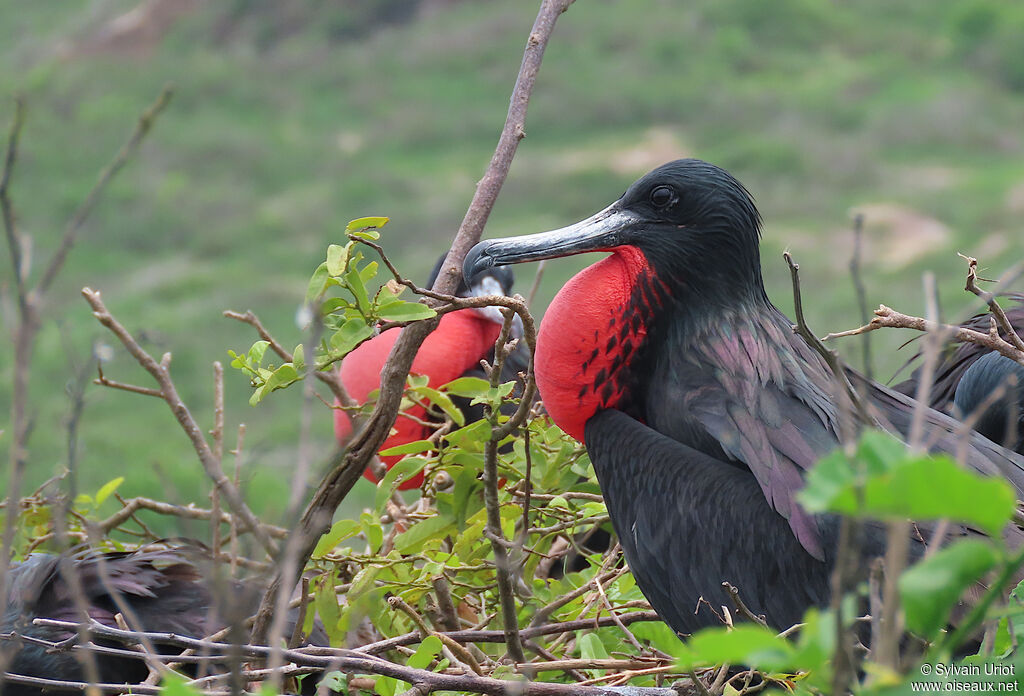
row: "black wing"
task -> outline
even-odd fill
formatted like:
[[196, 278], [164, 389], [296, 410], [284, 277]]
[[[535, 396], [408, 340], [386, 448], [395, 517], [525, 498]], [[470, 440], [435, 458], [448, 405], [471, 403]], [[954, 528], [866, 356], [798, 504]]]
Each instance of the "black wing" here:
[[[706, 606], [698, 606], [702, 597], [717, 611], [731, 604], [722, 587], [722, 581], [732, 582], [753, 612], [765, 615], [770, 624], [781, 629], [800, 621], [807, 606], [827, 604], [830, 595], [829, 580], [838, 526], [835, 518], [823, 517], [813, 521], [824, 544], [825, 560], [817, 560], [806, 552], [781, 516], [768, 503], [755, 476], [744, 468], [731, 466], [656, 432], [618, 410], [604, 410], [589, 420], [585, 428], [586, 444], [598, 476], [608, 509], [631, 569], [641, 590], [661, 617], [677, 632], [688, 633], [719, 622]], [[868, 552], [876, 556], [882, 549], [870, 548]]]

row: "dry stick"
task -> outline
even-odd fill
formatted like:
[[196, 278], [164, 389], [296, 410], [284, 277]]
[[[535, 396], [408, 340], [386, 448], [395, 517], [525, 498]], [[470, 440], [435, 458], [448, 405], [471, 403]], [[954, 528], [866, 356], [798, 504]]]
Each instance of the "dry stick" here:
[[797, 323], [793, 328], [794, 332], [801, 336], [810, 347], [821, 356], [832, 372], [835, 378], [842, 387], [850, 401], [856, 408], [863, 422], [874, 424], [874, 419], [870, 416], [866, 406], [849, 380], [837, 353], [827, 348], [811, 331], [807, 324], [803, 313], [802, 298], [800, 290], [799, 265], [793, 261], [791, 254], [787, 251], [783, 253], [790, 270], [794, 296], [794, 310], [796, 315]]
[[[223, 365], [216, 360], [213, 364], [214, 372], [214, 426], [211, 432], [214, 443], [213, 451], [218, 468], [223, 476], [223, 448], [225, 409], [224, 402], [224, 378]], [[218, 489], [215, 485], [210, 491], [211, 507], [211, 540], [212, 550], [215, 557], [219, 557], [221, 550], [221, 522], [220, 497]]]
[[9, 194], [10, 181], [17, 155], [17, 148], [24, 120], [24, 103], [17, 100], [0, 179], [0, 213], [11, 253], [19, 305], [19, 317], [14, 340], [14, 383], [11, 403], [13, 435], [10, 447], [11, 472], [7, 495], [12, 504], [7, 509], [0, 567], [0, 597], [6, 596], [14, 530], [18, 506], [12, 502], [19, 499], [24, 469], [27, 464], [27, 443], [29, 428], [27, 415], [29, 374], [32, 360], [32, 349], [39, 327], [38, 310], [47, 291], [59, 272], [81, 228], [111, 180], [128, 161], [150, 129], [156, 118], [168, 103], [172, 93], [166, 86], [154, 104], [144, 112], [132, 134], [111, 162], [102, 172], [83, 202], [76, 210], [68, 224], [57, 250], [34, 289], [26, 286], [27, 270], [24, 266], [22, 240], [16, 229], [14, 213]]
[[[335, 511], [380, 448], [395, 421], [404, 389], [406, 377], [420, 345], [441, 319], [437, 317], [407, 326], [398, 339], [382, 371], [380, 393], [377, 404], [366, 425], [351, 441], [346, 452], [339, 452], [332, 459], [330, 472], [323, 480], [307, 506], [297, 529], [295, 540], [300, 568], [308, 560], [320, 536], [327, 531]], [[461, 274], [459, 268], [470, 248], [480, 239], [483, 228], [506, 176], [520, 139], [525, 135], [524, 127], [526, 110], [544, 51], [558, 17], [568, 8], [573, 0], [543, 0], [528, 41], [504, 128], [486, 173], [478, 185], [472, 201], [434, 285], [433, 290], [450, 293], [456, 289]], [[253, 631], [254, 643], [266, 640], [276, 592], [283, 583], [293, 588], [298, 576], [278, 572], [264, 596]]]
[[[185, 506], [158, 501], [147, 498], [137, 497], [123, 501], [123, 508], [98, 524], [98, 529], [105, 534], [122, 524], [130, 518], [139, 510], [148, 510], [159, 514], [195, 520], [210, 520], [213, 514], [211, 510], [197, 507], [191, 504]], [[288, 533], [288, 529], [266, 524], [260, 524], [261, 528], [271, 537], [279, 539], [285, 539]], [[221, 523], [231, 523], [233, 518], [227, 513], [222, 511], [220, 519]], [[248, 531], [244, 527], [241, 531]]]
[[[232, 515], [230, 519], [230, 547], [231, 569], [231, 577], [236, 577], [239, 555], [239, 537], [238, 520], [237, 516]], [[234, 457], [234, 469], [233, 482], [237, 489], [240, 485], [240, 473], [244, 439], [246, 428], [245, 423], [239, 423], [235, 449], [231, 452]]]
[[401, 611], [411, 618], [413, 622], [420, 631], [422, 640], [431, 635], [441, 640], [442, 644], [452, 652], [453, 661], [467, 673], [472, 672], [482, 676], [483, 672], [477, 660], [462, 644], [444, 635], [444, 633], [431, 630], [422, 617], [412, 606], [397, 596], [392, 596], [387, 599], [390, 606]]
[[93, 380], [94, 384], [118, 390], [159, 398], [163, 398], [162, 392], [158, 389], [123, 383], [108, 379], [103, 372], [102, 365], [97, 364], [98, 377]]
[[526, 297], [527, 304], [532, 305], [535, 299], [536, 293], [538, 292], [547, 262], [546, 259], [540, 261], [537, 266], [534, 278], [529, 291]]
[[995, 294], [980, 289], [976, 284], [977, 278], [976, 272], [977, 268], [977, 259], [971, 257], [958, 254], [968, 262], [968, 272], [966, 281], [965, 290], [971, 292], [985, 301], [1000, 327], [1007, 337], [1007, 341], [1020, 351], [1024, 351], [1024, 341], [1016, 332], [1001, 306], [997, 303]]
[[171, 85], [165, 85], [157, 99], [140, 117], [133, 133], [112, 161], [101, 173], [96, 183], [83, 202], [74, 213], [66, 228], [61, 243], [42, 276], [36, 289], [39, 296], [46, 292], [58, 274], [79, 232], [110, 180], [122, 169], [149, 131], [160, 113], [170, 101], [173, 91]]
[[455, 609], [450, 590], [446, 577], [442, 574], [432, 578], [432, 585], [434, 589], [438, 611], [441, 621], [442, 628], [446, 631], [458, 631], [460, 627], [459, 618]]
[[[899, 609], [898, 579], [907, 563], [910, 541], [910, 522], [905, 520], [887, 522], [888, 537], [885, 558], [885, 576], [883, 590], [882, 616], [880, 622], [880, 640], [874, 656], [875, 661], [898, 671], [900, 661], [899, 644], [903, 631], [903, 621]], [[925, 451], [924, 445], [926, 417], [929, 409], [927, 405], [940, 355], [942, 345], [948, 336], [939, 329], [937, 296], [934, 275], [927, 271], [923, 277], [926, 306], [926, 318], [931, 329], [925, 337], [923, 362], [916, 394], [917, 402], [913, 411], [908, 443], [910, 450], [916, 454]]]
[[911, 329], [922, 332], [941, 330], [953, 340], [960, 342], [973, 343], [997, 352], [1024, 365], [1024, 352], [995, 333], [984, 333], [960, 326], [931, 322], [924, 318], [904, 314], [882, 304], [874, 312], [874, 318], [867, 324], [850, 330], [827, 334], [821, 341], [827, 341], [837, 338], [859, 335], [884, 328], [898, 328]]
[[764, 617], [753, 613], [743, 601], [737, 588], [728, 582], [723, 582], [721, 587], [725, 588], [734, 606], [741, 616], [748, 620], [767, 628], [768, 626]]
[[[508, 654], [517, 665], [527, 662], [518, 630], [518, 613], [516, 608], [513, 575], [515, 562], [510, 556], [502, 529], [500, 503], [498, 496], [498, 481], [497, 452], [500, 439], [496, 434], [499, 410], [486, 406], [486, 414], [491, 423], [492, 434], [485, 447], [484, 474], [484, 500], [486, 512], [486, 536], [490, 539], [495, 562], [499, 598]], [[506, 310], [504, 322], [495, 346], [495, 363], [490, 369], [490, 385], [493, 390], [499, 386], [503, 363], [508, 354], [507, 344], [514, 314]], [[524, 527], [524, 534], [528, 533], [528, 528]]]
[[[867, 323], [869, 319], [869, 312], [867, 301], [866, 290], [861, 273], [861, 262], [863, 243], [864, 215], [860, 213], [856, 213], [853, 220], [854, 248], [849, 267], [862, 323]], [[865, 334], [862, 343], [862, 368], [868, 381], [873, 380], [870, 338], [870, 334]]]
[[[595, 619], [586, 619], [533, 626], [520, 630], [520, 636], [524, 640], [546, 635], [559, 634], [598, 627], [616, 626], [618, 621], [608, 616]], [[420, 641], [420, 636], [417, 631], [356, 648], [354, 652], [372, 654], [384, 652], [400, 646], [412, 645]], [[481, 642], [504, 642], [504, 632], [497, 630], [467, 630], [454, 632], [446, 632], [445, 635], [461, 643]], [[631, 625], [632, 623], [661, 620], [655, 611], [632, 612], [618, 616], [618, 620], [624, 625]]]
[[18, 96], [15, 100], [15, 110], [9, 131], [2, 173], [0, 173], [0, 210], [11, 258], [20, 313], [24, 316], [28, 314], [27, 297], [25, 286], [27, 271], [23, 266], [23, 250], [21, 237], [16, 228], [14, 211], [9, 194], [10, 181], [17, 158], [17, 150], [24, 122], [25, 110], [24, 100]]
[[[860, 523], [848, 517], [842, 517], [840, 524], [840, 532], [836, 563], [830, 579], [831, 607], [836, 614], [835, 631], [835, 651], [833, 660], [832, 689], [835, 693], [845, 693], [857, 672], [856, 659], [852, 651], [852, 635], [842, 620], [842, 597], [853, 588], [857, 559], [859, 555]], [[825, 361], [832, 373], [836, 382], [845, 393], [847, 399], [840, 401], [841, 417], [840, 440], [848, 443], [857, 429], [842, 427], [844, 423], [852, 422], [850, 404], [856, 409], [861, 422], [874, 424], [874, 420], [869, 414], [867, 407], [851, 383], [837, 353], [826, 348], [810, 329], [803, 315], [802, 297], [800, 289], [799, 266], [793, 261], [789, 252], [784, 252], [784, 257], [790, 269], [797, 323], [793, 328]]]
[[[300, 435], [297, 460], [293, 473], [286, 519], [290, 521], [296, 519], [301, 505], [311, 460], [311, 433], [313, 414], [314, 387], [310, 375], [317, 374], [314, 347], [319, 344], [324, 328], [318, 312], [314, 312], [314, 319], [310, 327], [308, 339], [303, 344], [305, 367], [302, 407], [300, 413]], [[288, 602], [292, 592], [292, 586], [283, 584], [278, 588], [275, 614], [272, 619], [269, 632], [269, 643], [274, 649], [268, 666], [272, 671], [281, 665], [280, 648], [286, 627]], [[299, 546], [294, 542], [294, 536], [290, 536], [284, 547], [282, 557], [278, 559], [282, 574], [289, 576], [300, 575], [306, 559], [298, 559]], [[280, 689], [280, 679], [274, 675], [270, 682], [275, 689]]]
[[[453, 675], [412, 668], [356, 651], [324, 648], [305, 648], [283, 651], [285, 658], [296, 665], [337, 669], [348, 673], [373, 674], [387, 676], [414, 684], [424, 684], [432, 691], [456, 691], [488, 694], [494, 696], [622, 696], [622, 690], [568, 684], [504, 680], [474, 675]], [[112, 628], [93, 623], [89, 629], [98, 636], [124, 642], [135, 642], [144, 636], [152, 641], [187, 648], [199, 649], [205, 646], [215, 652], [231, 648], [229, 644], [189, 638], [169, 633], [139, 633]], [[675, 690], [666, 688], [632, 687], [628, 693], [632, 696], [680, 696]], [[239, 646], [246, 657], [257, 658], [268, 656], [270, 648], [259, 645]], [[36, 624], [74, 629], [75, 623], [38, 619]]]
[[206, 473], [219, 489], [231, 508], [250, 528], [263, 548], [273, 557], [276, 553], [276, 547], [259, 521], [245, 503], [238, 491], [222, 472], [216, 459], [200, 428], [179, 396], [165, 364], [157, 363], [135, 340], [128, 332], [109, 312], [101, 300], [100, 293], [83, 287], [82, 294], [90, 305], [97, 320], [117, 337], [141, 366], [149, 372], [160, 386], [163, 397], [191, 442]]
[[[15, 104], [15, 113], [11, 124], [0, 182], [0, 209], [12, 261], [19, 306], [19, 317], [14, 337], [13, 387], [11, 401], [11, 420], [12, 430], [9, 451], [10, 464], [7, 502], [0, 555], [0, 598], [7, 598], [8, 573], [13, 551], [13, 542], [19, 510], [20, 493], [28, 457], [27, 442], [29, 432], [28, 399], [29, 368], [32, 355], [32, 346], [37, 327], [36, 313], [24, 285], [25, 270], [22, 265], [22, 242], [15, 226], [13, 207], [9, 195], [11, 177], [17, 157], [17, 149], [24, 120], [24, 103], [19, 98]], [[0, 670], [5, 671], [8, 657], [0, 652]], [[0, 676], [0, 687], [4, 680]]]

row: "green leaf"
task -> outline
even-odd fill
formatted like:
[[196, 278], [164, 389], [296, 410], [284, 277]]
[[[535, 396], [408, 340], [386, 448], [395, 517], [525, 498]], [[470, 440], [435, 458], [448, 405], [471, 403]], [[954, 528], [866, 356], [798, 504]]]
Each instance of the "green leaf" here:
[[363, 229], [374, 228], [381, 228], [389, 222], [389, 218], [382, 216], [369, 216], [355, 219], [349, 222], [346, 227], [346, 233], [352, 233]]
[[304, 346], [300, 342], [293, 351], [292, 359], [292, 363], [297, 371], [301, 372], [305, 370], [305, 357]]
[[477, 377], [460, 377], [442, 386], [441, 389], [451, 395], [468, 398], [472, 398], [485, 393], [490, 389], [490, 385], [488, 381]]
[[395, 694], [405, 689], [399, 689], [399, 684], [402, 682], [390, 677], [380, 676], [376, 678], [374, 690], [380, 695], [378, 696], [395, 696]]
[[313, 597], [313, 604], [319, 616], [332, 643], [336, 644], [344, 638], [339, 629], [339, 621], [341, 617], [341, 613], [334, 587], [337, 576], [337, 571], [333, 571], [317, 581]]
[[174, 672], [167, 671], [163, 676], [160, 691], [160, 696], [200, 696], [200, 692], [187, 685], [184, 679]]
[[435, 515], [417, 523], [404, 532], [396, 536], [394, 542], [394, 549], [402, 554], [410, 554], [419, 552], [428, 541], [442, 538], [454, 530], [455, 526], [451, 521], [439, 515]]
[[308, 284], [305, 299], [306, 304], [310, 306], [315, 306], [317, 302], [326, 290], [328, 286], [328, 280], [330, 276], [328, 270], [327, 263], [325, 262], [319, 265], [312, 275]]
[[491, 435], [491, 425], [485, 420], [480, 420], [445, 435], [445, 440], [456, 447], [462, 449], [473, 451], [480, 451]]
[[471, 494], [478, 489], [479, 485], [475, 469], [463, 468], [455, 478], [455, 483], [453, 491], [453, 507], [456, 523], [460, 531], [464, 529], [466, 523], [467, 509], [470, 499]]
[[367, 284], [376, 276], [379, 264], [376, 262], [369, 262], [359, 272], [359, 277], [364, 286]]
[[257, 365], [261, 364], [266, 351], [269, 346], [269, 342], [261, 340], [253, 343], [248, 352], [247, 357], [249, 364], [253, 365]]
[[360, 277], [358, 270], [354, 267], [350, 267], [343, 276], [345, 286], [352, 294], [355, 299], [360, 312], [366, 317], [370, 316], [371, 310], [369, 297], [364, 282]]
[[262, 391], [265, 393], [278, 389], [283, 388], [299, 380], [299, 373], [291, 363], [284, 363], [275, 370], [267, 380]]
[[[892, 520], [909, 519], [919, 520], [948, 519], [974, 526], [996, 537], [1015, 511], [1016, 498], [1013, 489], [1001, 478], [984, 476], [961, 467], [948, 455], [923, 456], [907, 453], [874, 437], [866, 438], [859, 447], [856, 459], [852, 464], [837, 452], [821, 460], [808, 475], [807, 484], [797, 498], [809, 512], [833, 512]], [[858, 496], [858, 483], [862, 492]]]
[[435, 389], [427, 387], [421, 387], [414, 390], [421, 396], [429, 400], [429, 402], [438, 407], [454, 422], [460, 427], [465, 425], [465, 416], [456, 406], [448, 395]]
[[765, 669], [780, 669], [790, 665], [794, 651], [793, 646], [784, 638], [778, 637], [775, 632], [758, 625], [742, 624], [730, 629], [719, 627], [704, 629], [695, 634], [682, 646], [677, 656], [679, 665], [684, 668], [727, 663], [747, 665], [751, 667]]
[[318, 687], [323, 687], [329, 691], [344, 693], [348, 692], [348, 675], [339, 671], [333, 671], [326, 674], [322, 680], [318, 683]]
[[579, 639], [579, 645], [581, 657], [588, 660], [605, 659], [609, 656], [603, 644], [598, 636], [592, 632], [587, 632], [582, 634]]
[[[379, 512], [383, 511], [384, 505], [398, 485], [421, 471], [427, 462], [426, 458], [418, 457], [407, 457], [397, 462], [389, 468], [386, 474], [378, 484], [375, 496], [375, 509]], [[400, 449], [400, 447], [391, 449]]]
[[377, 315], [382, 319], [393, 321], [406, 322], [427, 319], [436, 316], [436, 311], [422, 303], [402, 301], [401, 300], [384, 305], [378, 308]]
[[360, 522], [364, 535], [367, 539], [372, 553], [377, 553], [383, 544], [384, 537], [382, 527], [379, 518], [364, 511], [360, 516]]
[[[639, 640], [648, 642], [653, 647], [671, 655], [678, 655], [683, 648], [683, 644], [674, 631], [661, 621], [647, 621], [631, 625], [630, 629]], [[631, 577], [628, 573], [626, 577]]]
[[436, 446], [431, 440], [418, 440], [378, 451], [381, 456], [396, 456], [410, 454], [418, 454], [424, 452], [436, 450]]
[[367, 325], [363, 318], [349, 318], [331, 337], [329, 343], [332, 352], [342, 356], [346, 355], [361, 343], [373, 335], [373, 328]]
[[322, 558], [325, 554], [332, 550], [342, 541], [356, 535], [361, 531], [361, 527], [360, 523], [354, 520], [342, 519], [332, 525], [331, 529], [320, 538], [313, 552], [312, 557], [316, 559]]
[[125, 477], [117, 477], [102, 486], [96, 494], [95, 497], [95, 508], [101, 506], [109, 496], [115, 492], [119, 486], [123, 483]]
[[374, 566], [366, 566], [357, 573], [353, 578], [348, 592], [346, 595], [349, 605], [353, 605], [361, 597], [374, 588], [376, 577], [381, 570], [381, 568]]
[[327, 249], [326, 263], [327, 271], [330, 276], [340, 276], [345, 272], [347, 265], [349, 253], [349, 245], [344, 246], [332, 244]]
[[999, 561], [999, 555], [990, 543], [979, 539], [964, 539], [919, 562], [903, 573], [899, 579], [899, 590], [909, 629], [924, 638], [930, 639], [948, 623], [951, 609], [965, 589], [983, 577]]
[[426, 669], [434, 658], [441, 652], [442, 646], [442, 641], [437, 636], [429, 635], [422, 641], [414, 654], [410, 656], [407, 662], [407, 667], [418, 669]]

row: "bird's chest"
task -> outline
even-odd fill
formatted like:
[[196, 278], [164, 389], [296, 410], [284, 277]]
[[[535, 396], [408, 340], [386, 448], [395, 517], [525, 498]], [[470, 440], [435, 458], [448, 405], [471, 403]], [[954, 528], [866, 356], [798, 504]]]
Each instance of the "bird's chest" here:
[[582, 442], [586, 420], [602, 409], [621, 406], [636, 389], [634, 375], [646, 342], [649, 314], [658, 302], [657, 283], [641, 251], [631, 247], [620, 247], [607, 258], [583, 271], [568, 282], [551, 303], [542, 322], [538, 336], [535, 368], [538, 387], [547, 411], [559, 427]]

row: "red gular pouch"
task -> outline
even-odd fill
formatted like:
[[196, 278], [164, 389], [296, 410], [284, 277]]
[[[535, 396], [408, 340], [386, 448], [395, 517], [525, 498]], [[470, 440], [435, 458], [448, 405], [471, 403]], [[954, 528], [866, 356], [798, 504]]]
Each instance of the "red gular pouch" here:
[[[428, 386], [435, 389], [478, 367], [481, 360], [486, 358], [493, 348], [502, 326], [473, 309], [464, 309], [443, 315], [437, 329], [426, 337], [412, 364], [411, 373], [428, 377]], [[339, 371], [339, 376], [348, 394], [358, 403], [364, 403], [371, 392], [380, 388], [380, 378], [385, 363], [402, 329], [393, 329], [368, 340], [346, 356]], [[382, 450], [427, 438], [433, 430], [399, 414], [392, 432], [382, 445]], [[352, 425], [349, 416], [344, 410], [335, 409], [335, 434], [340, 444], [344, 442], [352, 435]], [[403, 491], [419, 488], [423, 482], [423, 474], [419, 473], [399, 486]], [[428, 420], [426, 410], [422, 406], [414, 405], [404, 412], [417, 419]], [[380, 456], [388, 470], [405, 455]], [[368, 469], [363, 473], [366, 478], [376, 483], [379, 479]]]

